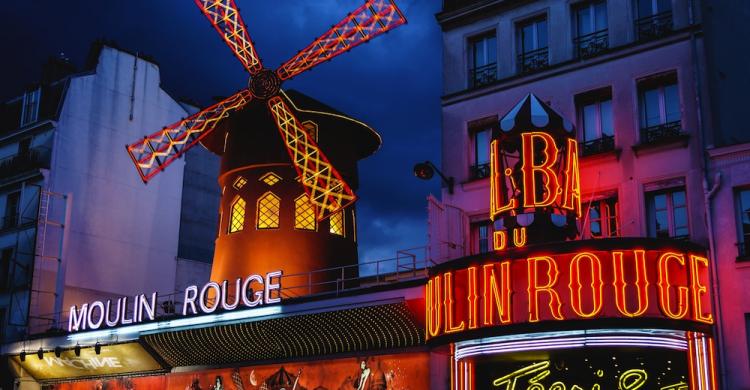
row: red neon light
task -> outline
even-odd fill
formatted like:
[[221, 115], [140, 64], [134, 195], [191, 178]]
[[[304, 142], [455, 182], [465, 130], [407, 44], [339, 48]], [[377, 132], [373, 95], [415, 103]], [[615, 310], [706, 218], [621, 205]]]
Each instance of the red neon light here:
[[[571, 308], [577, 315], [583, 318], [590, 318], [595, 316], [601, 312], [603, 301], [603, 290], [602, 267], [600, 259], [594, 254], [589, 252], [582, 252], [573, 257], [570, 264], [570, 282], [569, 286], [571, 299]], [[585, 312], [582, 307], [582, 292], [584, 287], [581, 281], [581, 263], [584, 259], [589, 261], [590, 280], [589, 288], [591, 292], [590, 296], [592, 304], [592, 308], [589, 312]]]
[[467, 298], [469, 307], [468, 316], [468, 329], [476, 329], [478, 326], [478, 298], [477, 289], [477, 267], [469, 267], [467, 270], [468, 281], [467, 279]]
[[427, 327], [427, 338], [435, 337], [441, 334], [441, 317], [442, 319], [441, 310], [441, 277], [438, 275], [428, 281], [427, 288], [426, 304], [427, 310], [426, 329]]
[[562, 193], [563, 198], [562, 207], [575, 212], [579, 219], [581, 216], [581, 200], [580, 177], [578, 162], [578, 142], [574, 139], [568, 139], [567, 146], [566, 162], [563, 181], [564, 185]]
[[499, 262], [500, 270], [500, 283], [502, 289], [498, 288], [498, 279], [495, 274], [495, 269], [496, 263], [486, 264], [483, 267], [483, 291], [482, 295], [483, 305], [483, 325], [487, 326], [495, 324], [495, 317], [494, 310], [497, 309], [498, 314], [501, 324], [506, 324], [511, 322], [511, 302], [510, 261]]
[[[557, 162], [558, 154], [558, 149], [552, 136], [546, 133], [540, 132], [529, 132], [521, 134], [522, 142], [522, 165], [521, 169], [523, 173], [523, 206], [531, 208], [549, 206], [553, 204], [558, 194], [559, 186], [557, 175], [553, 168]], [[544, 153], [545, 157], [541, 163], [537, 163], [535, 152], [536, 147], [535, 140], [540, 141], [543, 145], [541, 149]], [[538, 199], [537, 186], [537, 173], [545, 178], [540, 180], [544, 190], [541, 199]]]
[[443, 274], [444, 282], [444, 301], [445, 311], [444, 309], [445, 317], [445, 333], [453, 333], [463, 331], [466, 325], [462, 319], [458, 325], [454, 325], [454, 304], [452, 280], [452, 272], [447, 272]]
[[672, 252], [666, 252], [660, 257], [658, 262], [659, 266], [659, 297], [660, 307], [664, 315], [674, 319], [682, 319], [688, 314], [688, 297], [689, 291], [688, 287], [682, 286], [677, 286], [678, 306], [676, 311], [672, 308], [672, 304], [670, 296], [670, 289], [672, 285], [670, 277], [669, 266], [670, 261], [676, 262], [683, 267], [685, 266], [685, 255]]
[[699, 256], [691, 255], [690, 258], [690, 265], [691, 285], [694, 314], [694, 320], [710, 324], [714, 323], [712, 313], [705, 313], [703, 309], [701, 296], [709, 294], [707, 286], [701, 284], [700, 279], [700, 266], [708, 270], [709, 262], [707, 258]]
[[648, 308], [649, 304], [648, 297], [648, 286], [649, 286], [645, 254], [645, 250], [634, 250], [634, 258], [635, 264], [633, 268], [636, 274], [635, 286], [638, 305], [636, 311], [632, 312], [628, 311], [626, 299], [626, 290], [628, 285], [625, 279], [625, 270], [623, 256], [623, 251], [616, 251], [612, 253], [614, 273], [615, 300], [618, 312], [627, 317], [637, 317], [643, 315]]
[[[549, 304], [550, 312], [553, 317], [558, 320], [564, 320], [561, 310], [562, 305], [558, 293], [554, 288], [557, 283], [559, 273], [556, 262], [551, 257], [546, 256], [532, 257], [527, 260], [528, 264], [528, 286], [529, 308], [529, 322], [539, 322], [539, 309], [538, 305], [539, 293], [546, 292], [550, 296]], [[547, 268], [547, 283], [543, 285], [539, 285], [538, 274], [539, 263], [545, 263]]]

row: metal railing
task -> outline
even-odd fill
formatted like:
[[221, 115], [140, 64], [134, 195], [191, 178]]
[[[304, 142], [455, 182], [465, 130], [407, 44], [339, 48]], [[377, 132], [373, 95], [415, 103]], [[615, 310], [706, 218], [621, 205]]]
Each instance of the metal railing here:
[[[398, 251], [395, 257], [343, 266], [326, 268], [297, 274], [284, 274], [281, 278], [280, 296], [285, 299], [337, 297], [342, 294], [376, 286], [387, 285], [429, 277], [429, 268], [436, 264], [429, 257], [429, 251], [427, 245]], [[28, 336], [46, 334], [64, 334], [68, 324], [68, 312], [38, 316], [38, 324], [28, 329]], [[183, 306], [184, 290], [158, 295], [155, 316], [156, 320], [172, 319], [182, 312]], [[114, 305], [117, 297], [101, 296], [100, 300], [112, 299]], [[126, 311], [126, 318], [132, 318], [132, 307]], [[212, 306], [215, 299], [207, 299], [207, 305]], [[234, 296], [230, 294], [226, 299], [230, 302], [234, 301]], [[53, 318], [60, 318], [58, 323]]]
[[667, 11], [657, 14], [641, 18], [635, 21], [635, 31], [637, 40], [642, 41], [650, 40], [662, 37], [672, 32], [673, 28], [672, 11]]
[[576, 51], [576, 57], [581, 59], [589, 58], [605, 52], [608, 48], [608, 30], [606, 29], [580, 36], [574, 39], [574, 44]]
[[490, 175], [490, 163], [485, 163], [483, 164], [475, 164], [470, 166], [470, 180], [477, 180], [489, 177]]
[[548, 55], [548, 47], [518, 54], [518, 68], [521, 73], [531, 72], [543, 69], [549, 66]]
[[681, 132], [681, 121], [674, 121], [663, 124], [648, 127], [640, 129], [640, 142], [643, 144], [647, 144], [678, 139], [682, 133]]
[[497, 66], [495, 62], [490, 64], [484, 65], [470, 70], [471, 77], [470, 78], [471, 87], [475, 88], [490, 84], [497, 80]]
[[580, 143], [582, 155], [592, 155], [606, 152], [611, 151], [615, 149], [614, 136], [608, 135], [604, 135], [600, 138], [586, 141]]

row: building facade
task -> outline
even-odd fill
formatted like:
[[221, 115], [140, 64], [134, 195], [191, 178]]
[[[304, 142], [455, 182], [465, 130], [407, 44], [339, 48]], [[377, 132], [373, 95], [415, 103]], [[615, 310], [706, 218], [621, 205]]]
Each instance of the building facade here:
[[[743, 217], [741, 205], [747, 160], [736, 157], [743, 146], [714, 149], [715, 140], [726, 146], [733, 130], [719, 132], [711, 108], [731, 95], [712, 84], [724, 62], [717, 48], [706, 50], [707, 40], [717, 45], [721, 38], [719, 14], [727, 16], [731, 6], [691, 1], [661, 1], [597, 0], [593, 1], [446, 1], [437, 18], [443, 30], [443, 172], [457, 183], [451, 192], [444, 188], [441, 201], [430, 199], [430, 245], [434, 260], [493, 251], [492, 231], [498, 227], [489, 221], [490, 173], [490, 139], [498, 124], [498, 116], [509, 111], [524, 94], [533, 93], [575, 124], [580, 156], [583, 214], [579, 227], [579, 238], [650, 237], [692, 241], [711, 249], [717, 286], [717, 339], [741, 338], [743, 342], [720, 343], [722, 384], [727, 389], [747, 388], [750, 379], [746, 325], [747, 297], [735, 295], [746, 278], [737, 259], [742, 259]], [[726, 106], [722, 120], [730, 124], [736, 105]], [[704, 13], [713, 29], [704, 37]]]
[[21, 340], [32, 334], [59, 329], [63, 308], [91, 300], [155, 290], [168, 294], [187, 285], [207, 281], [216, 230], [219, 193], [216, 183], [218, 159], [205, 149], [198, 152], [146, 188], [132, 170], [132, 163], [122, 151], [125, 144], [145, 131], [179, 119], [195, 109], [177, 101], [160, 87], [159, 67], [152, 61], [98, 42], [93, 47], [86, 70], [78, 73], [66, 58], [51, 59], [40, 82], [2, 106], [2, 192], [4, 220], [0, 239], [4, 248], [0, 268], [0, 326], [4, 341]]

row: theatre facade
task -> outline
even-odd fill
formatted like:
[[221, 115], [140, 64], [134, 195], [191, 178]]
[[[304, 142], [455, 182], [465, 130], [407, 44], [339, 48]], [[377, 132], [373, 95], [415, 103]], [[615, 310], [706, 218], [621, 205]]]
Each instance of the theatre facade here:
[[[577, 239], [581, 207], [578, 150], [570, 123], [533, 95], [527, 95], [500, 120], [492, 134], [490, 215], [494, 224], [492, 252], [435, 263], [410, 253], [385, 262], [324, 265], [326, 258], [357, 247], [354, 234], [343, 234], [330, 240], [331, 222], [320, 222], [301, 246], [318, 248], [309, 270], [306, 256], [292, 256], [294, 237], [303, 232], [280, 225], [273, 240], [286, 235], [288, 258], [271, 261], [237, 261], [274, 253], [245, 251], [243, 240], [262, 242], [267, 231], [253, 228], [219, 238], [212, 282], [187, 288], [177, 296], [163, 297], [153, 294], [80, 304], [69, 308], [65, 331], [3, 346], [3, 352], [23, 388], [68, 389], [501, 389], [621, 389], [700, 390], [717, 388], [710, 260], [705, 249], [688, 241], [644, 238]], [[361, 123], [317, 113], [308, 116], [356, 135], [368, 154], [379, 140]], [[261, 179], [270, 172], [293, 184], [292, 171], [279, 164], [249, 164], [219, 180], [236, 183], [238, 177]], [[350, 205], [342, 214], [344, 226], [352, 227], [354, 212]], [[278, 190], [284, 194], [302, 190], [291, 184]], [[228, 200], [245, 189], [227, 189]], [[232, 275], [233, 263], [242, 263], [241, 271]], [[229, 215], [234, 203], [221, 201]]]

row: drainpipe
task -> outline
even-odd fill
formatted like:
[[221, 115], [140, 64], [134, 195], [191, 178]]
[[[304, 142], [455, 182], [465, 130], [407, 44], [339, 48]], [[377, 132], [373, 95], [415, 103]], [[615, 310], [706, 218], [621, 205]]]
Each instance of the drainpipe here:
[[705, 214], [705, 221], [709, 243], [710, 269], [714, 310], [716, 314], [715, 323], [715, 328], [719, 349], [719, 382], [721, 388], [726, 389], [726, 359], [725, 342], [722, 327], [722, 315], [718, 273], [718, 260], [716, 256], [716, 250], [711, 202], [721, 184], [721, 172], [715, 174], [713, 186], [709, 189], [709, 167], [710, 163], [707, 151], [706, 132], [703, 119], [702, 91], [700, 64], [700, 58], [698, 57], [696, 35], [693, 28], [695, 24], [695, 0], [688, 0], [688, 21], [691, 29], [690, 36], [691, 53], [693, 65], [693, 86], [697, 108], [696, 117], [701, 144], [704, 200]]

